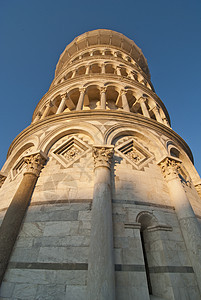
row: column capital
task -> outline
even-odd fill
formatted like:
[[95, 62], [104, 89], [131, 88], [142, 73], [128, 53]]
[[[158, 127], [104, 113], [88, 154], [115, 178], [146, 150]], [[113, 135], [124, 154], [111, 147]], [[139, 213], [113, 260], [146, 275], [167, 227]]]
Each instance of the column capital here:
[[67, 97], [67, 93], [65, 92], [61, 94], [60, 95], [62, 100], [66, 98]]
[[123, 89], [120, 91], [120, 94], [121, 96], [126, 94], [127, 92], [127, 90]]
[[107, 146], [109, 145], [102, 145], [98, 146], [93, 146], [93, 150], [94, 164], [94, 168], [101, 167], [106, 167], [110, 169], [111, 165], [112, 158], [113, 158], [114, 151], [114, 147], [113, 145]]
[[82, 87], [83, 88], [79, 88], [79, 92], [81, 93], [85, 93], [85, 91], [86, 89]]
[[105, 87], [100, 87], [100, 93], [106, 93], [107, 88]]
[[179, 179], [179, 173], [181, 162], [179, 159], [167, 156], [168, 157], [163, 158], [158, 164], [160, 166], [164, 177], [167, 181], [177, 178]]
[[41, 150], [40, 152], [32, 153], [27, 156], [24, 157], [24, 160], [27, 165], [26, 168], [26, 172], [25, 170], [24, 174], [30, 173], [36, 176], [37, 178], [39, 175], [41, 170], [47, 159], [47, 156]]
[[137, 101], [140, 103], [141, 102], [145, 102], [147, 98], [142, 96], [140, 96]]

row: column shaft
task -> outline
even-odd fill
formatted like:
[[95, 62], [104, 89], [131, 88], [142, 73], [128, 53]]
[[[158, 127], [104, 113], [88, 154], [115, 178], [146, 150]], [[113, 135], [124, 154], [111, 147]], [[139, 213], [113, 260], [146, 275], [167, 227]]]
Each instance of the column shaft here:
[[165, 175], [167, 173], [166, 180], [167, 178], [167, 183], [169, 190], [175, 209], [186, 246], [190, 260], [196, 276], [198, 285], [201, 293], [201, 250], [200, 252], [201, 246], [201, 232], [198, 221], [192, 208], [186, 193], [178, 176], [177, 164], [173, 163], [170, 159], [163, 163], [162, 162], [162, 167]]
[[145, 103], [146, 99], [140, 98], [139, 101], [142, 111], [144, 116], [150, 118], [150, 116]]
[[121, 73], [120, 68], [116, 68], [118, 69], [115, 71], [117, 71], [117, 75], [122, 76]]
[[62, 98], [58, 108], [56, 114], [61, 114], [59, 113], [63, 112], [65, 106], [66, 96], [65, 95], [61, 95], [63, 96], [60, 98]]
[[[100, 165], [95, 168], [95, 174], [94, 189], [92, 209], [91, 234], [89, 251], [88, 268], [88, 300], [104, 300], [108, 299], [113, 300], [115, 299], [115, 291], [114, 268], [113, 243], [112, 213], [112, 207], [110, 175], [110, 169], [104, 165]], [[103, 147], [98, 150], [103, 150]], [[108, 151], [106, 147], [105, 152]]]
[[153, 109], [153, 111], [155, 115], [157, 121], [161, 123], [163, 123], [163, 121], [161, 115], [160, 115], [158, 107], [155, 106]]
[[77, 105], [76, 110], [82, 110], [84, 98], [84, 90], [82, 90], [81, 89], [80, 94]]
[[122, 98], [122, 104], [123, 110], [130, 112], [130, 111], [127, 98], [125, 93], [123, 92], [121, 96]]
[[101, 105], [101, 109], [106, 109], [106, 90], [104, 89], [105, 90], [101, 90], [101, 100], [100, 98]]
[[51, 105], [52, 104], [48, 103], [42, 115], [41, 120], [45, 118], [48, 114], [51, 107]]
[[30, 169], [29, 167], [29, 172], [25, 173], [21, 182], [7, 210], [0, 228], [0, 284], [1, 284], [5, 272], [16, 240], [18, 236], [20, 229], [22, 221], [24, 217], [33, 191], [40, 171], [41, 161], [44, 161], [44, 158], [41, 157], [38, 153], [34, 158], [35, 160], [33, 164], [33, 157], [31, 157], [32, 163], [29, 158]]

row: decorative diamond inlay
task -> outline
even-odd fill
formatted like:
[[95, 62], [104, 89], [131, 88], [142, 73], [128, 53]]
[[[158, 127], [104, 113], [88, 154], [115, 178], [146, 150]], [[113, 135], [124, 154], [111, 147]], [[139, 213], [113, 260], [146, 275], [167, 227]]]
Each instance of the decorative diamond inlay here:
[[59, 162], [66, 168], [71, 166], [71, 165], [77, 161], [82, 157], [88, 152], [90, 151], [91, 147], [90, 147], [84, 142], [76, 137], [71, 137], [60, 145], [51, 153], [54, 158]]
[[115, 151], [128, 162], [132, 164], [135, 168], [139, 170], [141, 169], [154, 158], [153, 156], [147, 149], [134, 139], [130, 139], [125, 142], [122, 143], [115, 148]]

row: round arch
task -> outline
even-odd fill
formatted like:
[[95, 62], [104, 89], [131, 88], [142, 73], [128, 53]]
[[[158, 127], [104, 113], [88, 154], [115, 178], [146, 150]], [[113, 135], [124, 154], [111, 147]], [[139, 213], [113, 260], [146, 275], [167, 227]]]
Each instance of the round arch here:
[[64, 125], [59, 127], [48, 134], [40, 144], [39, 147], [45, 154], [47, 154], [52, 145], [59, 139], [66, 135], [76, 133], [81, 133], [85, 134], [91, 138], [93, 140], [94, 144], [102, 144], [104, 139], [103, 140], [103, 135], [101, 131], [95, 126], [91, 124], [83, 122], [69, 122]]
[[156, 159], [159, 159], [164, 156], [167, 155], [167, 151], [165, 147], [160, 140], [160, 136], [158, 138], [153, 134], [149, 131], [150, 130], [144, 129], [142, 133], [142, 128], [135, 124], [135, 128], [134, 128], [130, 126], [122, 126], [116, 125], [112, 127], [105, 133], [104, 140], [106, 145], [107, 144], [115, 144], [115, 140], [116, 140], [121, 137], [126, 136], [130, 136], [137, 137], [148, 145], [153, 146], [150, 148], [154, 148], [155, 152]]

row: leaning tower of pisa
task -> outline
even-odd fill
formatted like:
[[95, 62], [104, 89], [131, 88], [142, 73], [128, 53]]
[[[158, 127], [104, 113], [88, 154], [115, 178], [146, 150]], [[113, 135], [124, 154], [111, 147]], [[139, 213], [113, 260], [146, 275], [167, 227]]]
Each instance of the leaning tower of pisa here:
[[197, 300], [201, 299], [201, 231], [199, 221], [201, 217], [201, 180], [193, 165], [192, 153], [185, 141], [171, 128], [169, 115], [164, 104], [155, 92], [151, 80], [147, 62], [142, 52], [134, 42], [123, 35], [114, 31], [101, 29], [85, 33], [77, 37], [66, 47], [57, 64], [54, 79], [48, 91], [39, 102], [34, 112], [31, 124], [14, 139], [8, 151], [7, 159], [0, 173], [0, 214], [1, 218], [0, 237], [0, 272], [1, 284], [0, 295], [1, 299], [94, 300], [143, 300], [154, 299]]

